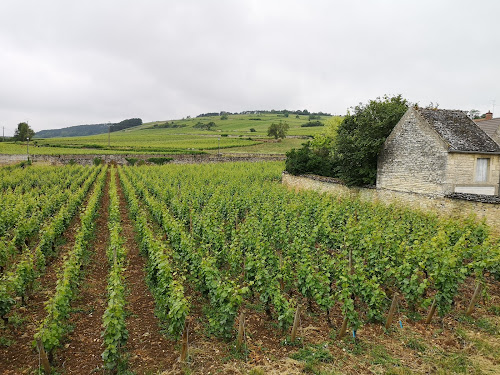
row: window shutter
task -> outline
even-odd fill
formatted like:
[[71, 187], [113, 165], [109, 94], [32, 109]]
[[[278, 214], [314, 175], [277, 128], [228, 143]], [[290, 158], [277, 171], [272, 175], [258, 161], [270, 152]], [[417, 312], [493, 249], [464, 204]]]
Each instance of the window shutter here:
[[487, 182], [488, 180], [489, 158], [479, 158], [477, 159], [476, 168], [476, 182]]

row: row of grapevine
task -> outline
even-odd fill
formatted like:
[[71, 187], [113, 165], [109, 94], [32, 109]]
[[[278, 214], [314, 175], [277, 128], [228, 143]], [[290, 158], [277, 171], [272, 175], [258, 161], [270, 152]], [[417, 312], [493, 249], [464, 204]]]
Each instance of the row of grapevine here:
[[8, 166], [0, 169], [0, 194], [5, 194], [6, 192], [15, 191], [19, 194], [29, 193], [36, 190], [56, 185], [60, 185], [60, 181], [66, 179], [67, 174], [76, 175], [85, 167], [78, 165], [69, 165], [62, 168], [58, 166], [39, 166], [32, 168], [21, 169], [17, 167]]
[[167, 232], [169, 243], [175, 251], [175, 256], [183, 265], [189, 275], [190, 279], [203, 294], [208, 297], [211, 307], [208, 318], [211, 331], [216, 334], [223, 337], [230, 337], [233, 332], [233, 325], [244, 297], [249, 291], [248, 287], [238, 285], [232, 278], [226, 277], [221, 273], [217, 264], [217, 259], [210, 254], [208, 247], [198, 246], [192, 237], [172, 215], [162, 202], [153, 196], [137, 177], [132, 176], [132, 169], [125, 169], [125, 173], [131, 178], [134, 186], [157, 222]]
[[166, 325], [167, 330], [171, 337], [178, 338], [182, 332], [191, 305], [184, 295], [183, 281], [183, 277], [176, 273], [173, 264], [171, 251], [164, 242], [160, 241], [155, 235], [147, 220], [146, 214], [140, 205], [134, 188], [127, 177], [120, 171], [120, 178], [128, 204], [131, 218], [134, 222], [135, 228], [138, 235], [141, 251], [147, 258], [147, 278], [148, 284], [156, 301], [156, 314], [161, 322]]
[[68, 186], [64, 180], [57, 184], [49, 190], [44, 191], [44, 195], [33, 196], [27, 198], [22, 196], [14, 197], [17, 202], [30, 206], [30, 202], [36, 202], [35, 206], [30, 209], [25, 209], [23, 214], [19, 216], [11, 231], [0, 238], [0, 271], [5, 272], [11, 264], [16, 255], [30, 244], [29, 239], [35, 237], [44, 223], [54, 215], [70, 197], [74, 195], [91, 173], [93, 169], [89, 168], [80, 171], [79, 175], [70, 174], [66, 177], [74, 181]]
[[[240, 164], [224, 165], [129, 168], [124, 169], [154, 217], [166, 232], [175, 254], [191, 266], [190, 273], [197, 282], [204, 282], [203, 274], [195, 268], [207, 263], [215, 269], [220, 280], [230, 279], [256, 292], [265, 304], [279, 294], [279, 282], [290, 297], [298, 294], [310, 302], [315, 302], [327, 312], [337, 302], [355, 331], [364, 321], [381, 321], [394, 292], [401, 294], [411, 309], [424, 309], [434, 301], [441, 316], [449, 311], [460, 287], [468, 276], [481, 280], [487, 274], [498, 274], [500, 248], [499, 244], [489, 239], [486, 226], [472, 221], [442, 220], [431, 214], [425, 214], [391, 206], [364, 203], [347, 199], [341, 200], [311, 192], [295, 194], [274, 183], [280, 174], [262, 173], [262, 165]], [[281, 301], [290, 305], [282, 310], [289, 317], [294, 301], [281, 292]], [[276, 302], [274, 308], [280, 318], [280, 302]]]
[[99, 206], [107, 173], [107, 168], [103, 168], [97, 179], [97, 182], [88, 202], [87, 206], [80, 216], [81, 220], [81, 225], [76, 236], [74, 245], [67, 257], [62, 267], [61, 275], [58, 279], [55, 292], [46, 305], [47, 316], [40, 325], [35, 335], [35, 339], [40, 340], [46, 352], [51, 356], [53, 352], [60, 344], [62, 339], [70, 329], [68, 322], [71, 310], [70, 304], [73, 299], [78, 293], [78, 286], [81, 276], [84, 263], [88, 254], [90, 240], [93, 235], [95, 227], [95, 219]]
[[116, 179], [116, 168], [111, 168], [109, 188], [109, 212], [108, 227], [110, 239], [107, 251], [107, 255], [110, 268], [107, 288], [108, 300], [108, 304], [103, 316], [103, 342], [105, 349], [102, 355], [105, 367], [110, 370], [116, 369], [123, 358], [122, 350], [126, 343], [128, 336], [125, 320], [126, 319], [125, 279], [124, 274], [126, 266], [126, 252], [121, 235], [122, 230]]
[[83, 184], [68, 200], [61, 208], [54, 217], [43, 226], [39, 234], [40, 239], [36, 248], [32, 251], [25, 251], [14, 267], [8, 272], [4, 274], [0, 280], [0, 316], [7, 322], [6, 315], [15, 303], [15, 296], [21, 297], [23, 301], [32, 288], [34, 282], [44, 271], [47, 258], [54, 254], [56, 243], [67, 227], [87, 195], [97, 176], [101, 170], [100, 168], [94, 168]]
[[[76, 166], [69, 166], [64, 168], [44, 167], [36, 168], [25, 170], [17, 169], [10, 171], [9, 177], [16, 176], [20, 179], [19, 184], [11, 189], [0, 190], [0, 238], [4, 237], [12, 228], [16, 228], [24, 220], [28, 219], [39, 211], [43, 211], [47, 201], [60, 192], [68, 189], [72, 182], [81, 175], [84, 170], [88, 170], [88, 167]], [[33, 187], [31, 182], [36, 181], [39, 184]]]

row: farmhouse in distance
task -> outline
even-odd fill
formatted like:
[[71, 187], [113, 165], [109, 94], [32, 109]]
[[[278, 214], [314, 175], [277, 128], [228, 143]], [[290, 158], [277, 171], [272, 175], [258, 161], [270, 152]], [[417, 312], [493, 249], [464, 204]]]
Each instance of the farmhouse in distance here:
[[483, 130], [462, 111], [454, 110], [430, 109], [411, 107], [397, 124], [385, 142], [378, 159], [377, 188], [399, 191], [418, 193], [438, 197], [458, 193], [498, 196], [500, 180], [500, 146]]

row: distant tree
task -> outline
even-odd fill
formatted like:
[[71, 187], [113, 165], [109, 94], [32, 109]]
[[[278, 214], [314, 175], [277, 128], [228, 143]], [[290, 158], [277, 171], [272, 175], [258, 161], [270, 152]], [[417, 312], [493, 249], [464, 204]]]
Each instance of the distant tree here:
[[294, 117], [297, 119], [300, 119], [300, 116], [298, 114]]
[[192, 127], [206, 130], [210, 130], [216, 126], [215, 122], [212, 121], [208, 123], [204, 123], [200, 121]]
[[227, 120], [228, 118], [228, 114], [224, 112], [223, 112], [220, 117], [221, 120]]
[[35, 133], [29, 126], [26, 122], [21, 122], [23, 123], [19, 123], [14, 135], [14, 139], [17, 141], [24, 141], [28, 138], [32, 139]]
[[276, 139], [280, 138], [281, 139], [285, 138], [289, 128], [289, 124], [280, 120], [279, 123], [273, 123], [269, 126], [267, 135], [270, 137], [274, 137]]
[[318, 114], [310, 114], [308, 118], [310, 120], [308, 121], [315, 120], [320, 120], [321, 118], [322, 117]]
[[470, 119], [474, 119], [479, 118], [480, 111], [479, 113], [479, 111], [475, 109], [470, 109], [472, 110], [468, 111], [468, 116]]

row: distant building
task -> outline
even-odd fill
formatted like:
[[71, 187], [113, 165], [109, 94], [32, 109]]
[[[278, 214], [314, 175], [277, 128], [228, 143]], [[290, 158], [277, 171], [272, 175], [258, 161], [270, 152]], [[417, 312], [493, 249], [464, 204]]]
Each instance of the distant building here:
[[415, 108], [411, 107], [403, 116], [385, 142], [378, 159], [377, 188], [439, 196], [443, 196], [455, 193], [490, 195], [499, 195], [500, 173], [500, 145], [495, 141], [462, 111], [450, 110]]
[[500, 118], [493, 118], [493, 114], [489, 111], [486, 115], [484, 119], [477, 119], [473, 121], [494, 140], [495, 140], [497, 144], [500, 144]]

